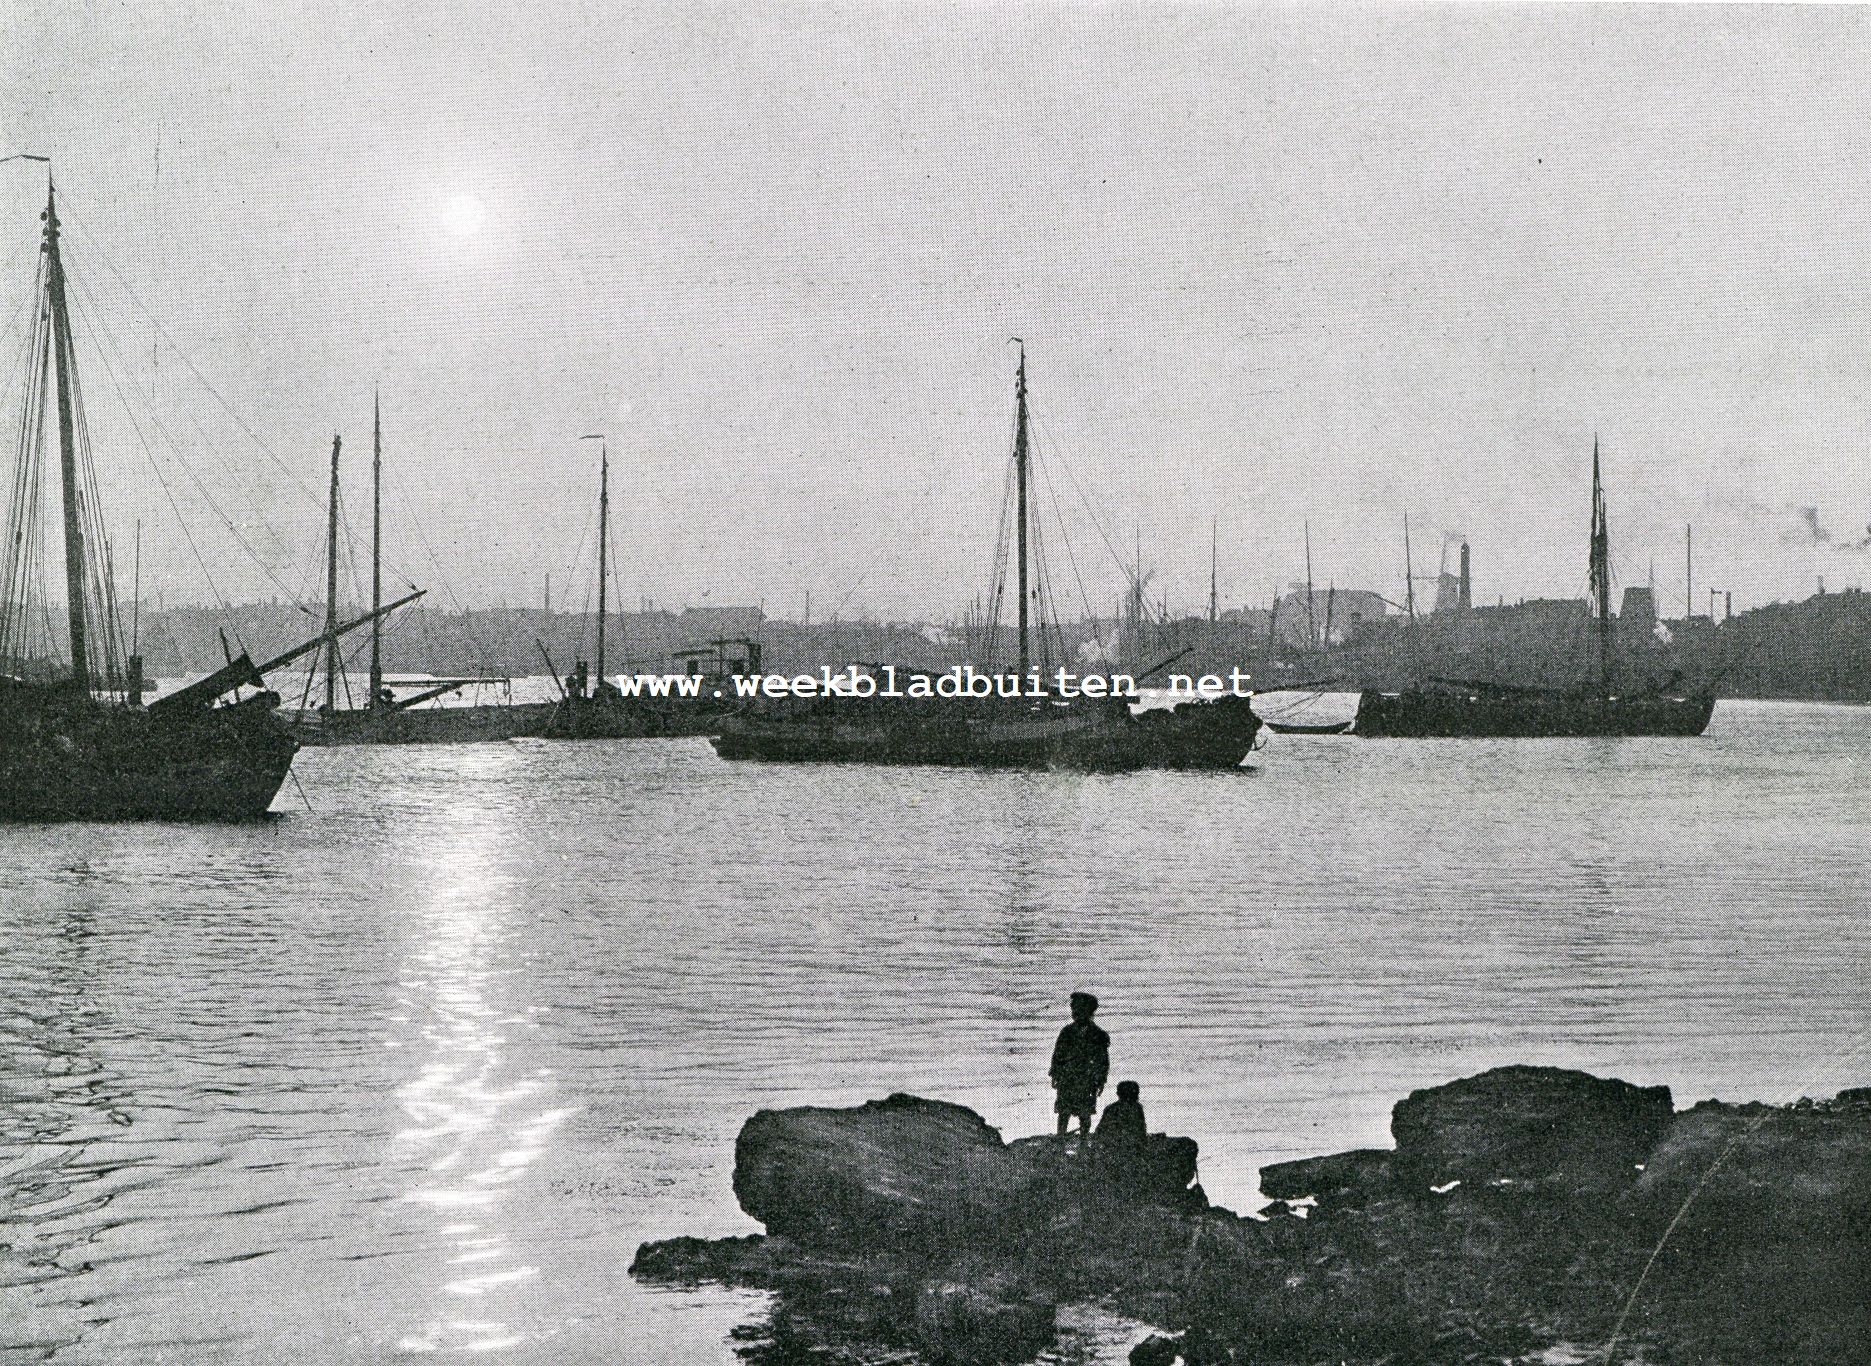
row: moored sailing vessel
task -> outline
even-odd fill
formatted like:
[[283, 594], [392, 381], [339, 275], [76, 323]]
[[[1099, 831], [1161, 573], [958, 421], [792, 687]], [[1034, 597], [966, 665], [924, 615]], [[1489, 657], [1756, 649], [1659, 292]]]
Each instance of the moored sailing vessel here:
[[323, 636], [325, 697], [320, 707], [302, 706], [286, 716], [298, 740], [307, 745], [446, 743], [504, 740], [543, 733], [554, 708], [548, 703], [516, 704], [509, 698], [503, 703], [443, 707], [426, 705], [464, 688], [508, 680], [481, 678], [422, 679], [406, 686], [402, 697], [386, 679], [382, 662], [382, 622], [392, 612], [423, 597], [426, 590], [414, 590], [386, 606], [382, 601], [382, 435], [380, 401], [373, 401], [371, 598], [368, 684], [364, 706], [339, 707], [337, 686], [344, 675], [338, 648], [337, 596], [338, 586], [339, 466], [342, 440], [333, 438], [327, 525], [326, 629]]
[[1618, 692], [1615, 687], [1615, 655], [1612, 640], [1608, 522], [1595, 440], [1592, 478], [1593, 500], [1589, 555], [1589, 578], [1596, 621], [1596, 688], [1561, 690], [1452, 679], [1434, 680], [1435, 686], [1392, 692], [1370, 689], [1361, 694], [1354, 724], [1354, 733], [1369, 738], [1576, 738], [1691, 737], [1703, 734], [1712, 716], [1715, 700], [1711, 690], [1672, 696], [1660, 690]]
[[[244, 653], [207, 678], [144, 706], [141, 660], [125, 650], [76, 367], [55, 191], [49, 180], [32, 321], [25, 348], [24, 405], [11, 492], [3, 596], [0, 600], [0, 652], [15, 673], [0, 679], [0, 818], [11, 820], [252, 819], [265, 813], [289, 771], [297, 745], [274, 713], [280, 698], [264, 688], [261, 672]], [[51, 663], [46, 647], [52, 614], [39, 589], [46, 549], [40, 496], [47, 464], [46, 429], [57, 428], [57, 478], [62, 527], [67, 668]]]
[[[717, 735], [733, 707], [731, 673], [755, 674], [760, 671], [761, 649], [759, 642], [744, 638], [714, 640], [704, 647], [678, 653], [691, 666], [692, 684], [682, 688], [662, 687], [657, 695], [628, 695], [606, 676], [606, 659], [609, 517], [608, 442], [600, 433], [580, 438], [600, 440], [600, 474], [598, 512], [597, 595], [595, 671], [582, 658], [562, 684], [560, 701], [550, 707], [542, 731], [545, 738], [559, 740], [674, 738]], [[701, 669], [698, 661], [712, 651], [718, 670], [713, 677]], [[739, 647], [742, 653], [730, 659], [728, 647]]]
[[[1262, 724], [1247, 696], [1191, 701], [1169, 708], [1133, 709], [1130, 698], [1043, 695], [973, 699], [821, 696], [766, 704], [729, 716], [713, 744], [723, 759], [783, 762], [839, 762], [1119, 772], [1146, 769], [1232, 769], [1242, 765]], [[1030, 553], [1028, 395], [1023, 344], [1016, 377], [1016, 415], [1013, 450], [1017, 576], [1017, 677], [1027, 678], [1033, 665], [1030, 610], [1040, 573]]]

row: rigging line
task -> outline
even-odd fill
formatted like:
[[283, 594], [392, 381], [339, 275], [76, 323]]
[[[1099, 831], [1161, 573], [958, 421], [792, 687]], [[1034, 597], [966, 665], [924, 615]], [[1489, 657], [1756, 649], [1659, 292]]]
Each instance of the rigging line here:
[[98, 621], [102, 671], [109, 687], [123, 683], [124, 638], [116, 598], [114, 565], [96, 470], [95, 455], [76, 357], [75, 337], [65, 339], [69, 357], [80, 476], [82, 526], [90, 542], [84, 566], [83, 592], [86, 599], [86, 610]]
[[[1054, 638], [1057, 634], [1057, 607], [1052, 590], [1052, 576], [1046, 552], [1046, 538], [1040, 509], [1036, 507], [1033, 522], [1034, 580], [1035, 608], [1038, 619], [1035, 624], [1038, 637], [1042, 673], [1047, 672]], [[1032, 502], [1036, 505], [1040, 503], [1039, 490], [1035, 488]]]
[[[1042, 564], [1040, 568], [1038, 593], [1042, 613], [1039, 625], [1043, 673], [1050, 673], [1053, 665], [1063, 666], [1065, 662], [1064, 635], [1060, 620], [1054, 576], [1048, 566]], [[1052, 655], [1056, 648], [1056, 660]], [[1036, 540], [1042, 539], [1036, 533]]]
[[[61, 226], [77, 225], [87, 242], [87, 251], [95, 253], [123, 288], [130, 299], [195, 378], [203, 385], [240, 428], [285, 475], [294, 488], [316, 508], [323, 510], [326, 502], [322, 493], [303, 482], [298, 474], [252, 429], [231, 404], [211, 383], [137, 294], [95, 237], [88, 232], [83, 215], [72, 213], [73, 199], [70, 192], [60, 187]], [[357, 533], [346, 527], [346, 533], [355, 537]]]
[[[123, 407], [126, 417], [136, 431], [147, 456], [153, 464], [156, 459], [110, 359], [114, 356], [127, 373], [128, 366], [111, 335], [93, 322], [92, 313], [98, 305], [83, 276], [75, 276], [68, 270], [66, 274], [68, 282], [75, 281], [78, 287], [78, 315], [94, 345]], [[148, 414], [150, 422], [167, 443], [174, 458], [200, 490], [211, 508], [227, 527], [249, 556], [274, 584], [291, 596], [290, 590], [241, 533], [238, 526], [219, 505], [201, 478], [181, 453], [179, 444], [153, 408]]]
[[[7, 596], [0, 609], [5, 615], [5, 646], [23, 660], [33, 654], [33, 603], [47, 603], [43, 557], [43, 526], [46, 519], [43, 494], [44, 404], [43, 387], [35, 381], [28, 396], [29, 406], [22, 413], [12, 502], [8, 528]], [[48, 627], [45, 655], [52, 653]]]
[[[184, 535], [210, 589], [224, 614], [231, 611], [228, 601], [221, 593], [196, 542], [186, 517], [181, 510], [168, 481], [164, 477], [140, 425], [125, 402], [126, 416], [136, 434], [159, 484], [178, 520]], [[100, 348], [99, 355], [114, 388], [122, 400], [122, 388], [105, 352]], [[184, 463], [184, 470], [193, 474]]]
[[492, 654], [486, 642], [474, 628], [471, 616], [458, 598], [429, 541], [420, 520], [415, 516], [414, 509], [399, 483], [393, 486], [435, 572], [443, 591], [465, 628], [470, 642], [485, 661]]
[[1113, 560], [1127, 581], [1131, 576], [1125, 561], [1101, 522], [1094, 507], [1077, 480], [1069, 460], [1065, 458], [1063, 446], [1052, 434], [1050, 427], [1035, 414], [1030, 414], [1030, 421], [1045, 442], [1052, 448], [1054, 457], [1062, 467], [1073, 486]]
[[[181, 532], [189, 543], [189, 550], [195, 551], [195, 562], [208, 582], [208, 587], [223, 611], [228, 613], [232, 609], [208, 567], [208, 563], [200, 551], [200, 547], [195, 542], [195, 533], [189, 529], [189, 518], [183, 513], [172, 488], [168, 487], [168, 482], [163, 475], [163, 471], [150, 444], [150, 440], [127, 403], [123, 401], [123, 414], [128, 419], [132, 430], [137, 433], [137, 443], [142, 446], [142, 452], [150, 463], [150, 467], [168, 500], [168, 504], [181, 524]], [[225, 524], [241, 547], [260, 569], [287, 597], [292, 597], [292, 589], [287, 588], [283, 581], [259, 555], [241, 534], [238, 527], [221, 509], [200, 478], [185, 460], [177, 459], [182, 469], [195, 483], [195, 487], [200, 489], [202, 497]], [[99, 356], [105, 368], [105, 373], [110, 379], [110, 385], [118, 394], [118, 399], [123, 400], [123, 386], [103, 350], [99, 350]], [[161, 430], [161, 419], [154, 419], [157, 429]], [[168, 437], [168, 430], [163, 430], [163, 436]], [[173, 446], [175, 438], [168, 438]]]
[[[250, 557], [295, 606], [305, 610], [305, 594], [295, 592], [283, 582], [256, 548], [242, 536], [228, 513], [209, 497], [214, 510], [235, 534]], [[217, 444], [202, 426], [192, 407], [184, 405], [183, 410], [201, 440], [203, 449], [222, 463], [221, 477], [239, 488], [238, 468], [232, 460], [222, 455]], [[161, 415], [151, 403], [147, 411], [169, 446], [172, 455], [188, 472], [192, 480], [207, 493], [201, 477], [194, 472], [174, 435], [161, 420]], [[265, 530], [281, 559], [292, 562], [296, 559], [283, 537], [256, 509], [252, 521]], [[101, 352], [107, 344], [125, 372], [130, 368], [115, 340], [108, 331], [94, 325], [89, 329]], [[68, 268], [67, 279], [76, 279], [87, 303], [95, 310], [99, 305], [85, 277], [73, 275]], [[119, 383], [118, 391], [127, 415], [135, 422], [128, 397]], [[355, 540], [355, 534], [346, 526], [347, 536]]]
[[[0, 402], [10, 411], [13, 397], [14, 377], [22, 373], [19, 368], [20, 362], [25, 356], [28, 348], [33, 344], [33, 329], [21, 328], [20, 341], [5, 372], [9, 377], [7, 390], [0, 397]], [[11, 336], [28, 303], [33, 301], [39, 291], [35, 290], [34, 296], [24, 296], [6, 325], [5, 334]]]
[[[581, 573], [585, 543], [590, 536], [596, 520], [596, 508], [588, 508], [571, 561], [564, 568], [564, 582], [575, 583], [584, 581]], [[587, 604], [590, 596], [590, 588], [588, 580], [586, 584]]]
[[1068, 534], [1055, 482], [1050, 473], [1050, 461], [1041, 462], [1041, 471], [1059, 528], [1061, 540], [1065, 547], [1069, 564], [1078, 587], [1087, 620], [1091, 622], [1095, 634], [1097, 624], [1083, 580], [1076, 562], [1075, 552]]
[[833, 607], [832, 614], [835, 619], [839, 612], [852, 597], [863, 585], [872, 571], [867, 568]]
[[[43, 464], [49, 320], [37, 311], [26, 339], [30, 347], [24, 379], [24, 400], [19, 411], [7, 536], [6, 599], [0, 603], [0, 616], [5, 618], [7, 647], [17, 642], [22, 658], [30, 652], [32, 622], [29, 602], [43, 600], [42, 594], [36, 596], [30, 591], [44, 583], [38, 564], [40, 531], [44, 520], [41, 485]], [[44, 287], [44, 257], [35, 278], [35, 294], [42, 294]], [[17, 622], [12, 616], [16, 604], [22, 604]]]
[[[238, 487], [242, 482], [239, 478], [239, 468], [232, 459], [223, 455], [218, 445], [203, 426], [192, 405], [185, 404], [182, 409], [201, 441], [202, 449], [219, 460], [226, 471], [230, 481]], [[296, 560], [293, 550], [284, 535], [260, 514], [256, 500], [253, 521], [266, 531], [280, 559], [290, 563]], [[353, 539], [350, 529], [345, 527], [347, 537]]]
[[1015, 462], [1011, 456], [1004, 463], [1003, 495], [989, 579], [989, 595], [985, 625], [985, 661], [991, 667], [999, 661], [999, 639], [1008, 573], [1007, 563], [1010, 545], [1013, 508], [1016, 492], [1017, 472]]
[[[459, 606], [448, 577], [442, 570], [439, 559], [427, 537], [423, 523], [400, 478], [393, 475], [388, 482], [399, 503], [410, 526], [414, 529], [444, 592]], [[400, 564], [392, 567], [412, 590], [416, 587], [413, 579]]]
[[[1048, 538], [1043, 527], [1043, 513], [1035, 515], [1035, 539], [1041, 601], [1046, 613], [1040, 624], [1043, 655], [1045, 651], [1048, 629], [1052, 645], [1056, 647], [1057, 655], [1056, 663], [1061, 668], [1067, 663], [1062, 622], [1058, 604], [1056, 579], [1045, 553]], [[1062, 521], [1060, 525], [1062, 538], [1065, 542], [1069, 561], [1072, 556], [1070, 541], [1064, 535], [1064, 529]]]
[[[363, 552], [365, 537], [349, 520], [341, 492], [338, 524], [351, 559], [354, 592], [361, 602], [362, 596], [359, 581], [362, 572], [357, 567], [357, 559]], [[393, 490], [402, 500], [406, 515], [421, 535], [421, 527], [413, 506], [393, 475], [391, 479]], [[384, 566], [413, 590], [417, 587], [406, 565], [392, 560]], [[445, 576], [441, 574], [440, 566], [431, 551], [431, 563], [446, 588]], [[202, 432], [204, 442], [208, 441], [207, 434]]]

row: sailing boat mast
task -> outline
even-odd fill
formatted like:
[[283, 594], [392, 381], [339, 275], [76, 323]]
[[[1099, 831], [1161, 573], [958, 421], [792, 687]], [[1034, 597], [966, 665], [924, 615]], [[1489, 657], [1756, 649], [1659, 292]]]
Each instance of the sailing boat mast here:
[[1312, 650], [1318, 649], [1317, 626], [1314, 611], [1314, 592], [1309, 519], [1304, 524], [1306, 572], [1306, 602], [1308, 633], [1308, 648]]
[[1608, 701], [1612, 688], [1612, 658], [1607, 514], [1600, 474], [1598, 439], [1595, 434], [1593, 465], [1593, 498], [1589, 572], [1598, 619], [1597, 632], [1600, 696]]
[[1029, 458], [1027, 397], [1024, 343], [1016, 338], [1021, 350], [1017, 374], [1017, 420], [1014, 449], [1017, 489], [1017, 542], [1019, 605], [1018, 610], [1018, 672], [1023, 678], [1028, 672], [1030, 663], [1028, 608], [1028, 462]]
[[59, 221], [56, 213], [55, 192], [49, 179], [44, 238], [47, 261], [47, 287], [53, 332], [52, 347], [56, 370], [69, 639], [74, 687], [80, 694], [89, 694], [91, 682], [88, 660], [85, 579], [85, 555], [79, 498], [74, 418], [75, 365], [65, 291], [65, 280], [59, 248]]
[[605, 676], [605, 619], [607, 612], [608, 544], [608, 448], [606, 434], [586, 434], [581, 440], [600, 440], [601, 460], [598, 540], [598, 578], [596, 660], [597, 683], [601, 689]]
[[1414, 627], [1416, 620], [1413, 565], [1408, 517], [1407, 510], [1404, 514], [1404, 535], [1406, 558], [1406, 611], [1410, 624]]
[[1211, 518], [1211, 580], [1209, 602], [1209, 621], [1212, 626], [1218, 622], [1218, 588], [1217, 565], [1218, 543], [1218, 518]]
[[381, 660], [381, 616], [376, 615], [381, 605], [381, 447], [380, 392], [373, 395], [373, 508], [372, 531], [372, 613], [368, 708], [378, 707], [383, 684]]
[[327, 607], [325, 628], [326, 670], [324, 711], [327, 716], [334, 714], [336, 709], [336, 685], [340, 665], [337, 605], [337, 539], [341, 437], [335, 434], [332, 448], [328, 514], [327, 567]]
[[596, 673], [599, 687], [605, 679], [605, 638], [607, 607], [608, 547], [608, 453], [606, 444], [601, 443], [601, 470], [599, 524], [599, 569], [596, 647]]

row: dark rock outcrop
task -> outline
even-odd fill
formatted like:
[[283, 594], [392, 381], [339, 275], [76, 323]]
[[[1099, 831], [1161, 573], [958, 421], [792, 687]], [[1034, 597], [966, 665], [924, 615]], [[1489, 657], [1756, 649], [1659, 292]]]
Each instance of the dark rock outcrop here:
[[1721, 1216], [1749, 1222], [1770, 1215], [1774, 1224], [1807, 1226], [1871, 1221], [1871, 1129], [1860, 1106], [1836, 1100], [1827, 1106], [1779, 1107], [1704, 1102], [1679, 1115], [1647, 1157], [1629, 1202], [1655, 1215], [1673, 1215], [1693, 1193], [1703, 1217]]
[[852, 1346], [954, 1365], [1029, 1361], [1052, 1339], [1055, 1305], [1095, 1299], [1169, 1330], [1138, 1346], [1133, 1361], [1206, 1366], [1249, 1361], [1275, 1366], [1320, 1362], [1430, 1366], [1528, 1361], [1563, 1345], [1579, 1360], [1660, 1366], [1848, 1366], [1871, 1359], [1871, 1108], [1865, 1088], [1787, 1107], [1706, 1103], [1674, 1115], [1667, 1092], [1555, 1069], [1515, 1067], [1412, 1094], [1393, 1113], [1396, 1151], [1362, 1150], [1266, 1167], [1262, 1189], [1280, 1201], [1316, 1198], [1307, 1216], [1249, 1220], [1209, 1205], [1195, 1184], [1195, 1143], [1159, 1137], [1133, 1150], [1028, 1138], [1008, 1144], [971, 1110], [903, 1095], [845, 1110], [807, 1108], [763, 1113], [748, 1122], [737, 1146], [736, 1192], [771, 1236], [644, 1244], [631, 1271], [644, 1279], [752, 1284], [778, 1291], [764, 1339], [748, 1333], [741, 1354], [756, 1361], [853, 1360]]
[[1380, 1197], [1392, 1191], [1394, 1180], [1393, 1163], [1395, 1155], [1390, 1150], [1358, 1149], [1338, 1154], [1270, 1165], [1260, 1169], [1260, 1186], [1263, 1193], [1275, 1200], [1294, 1200], [1309, 1197], [1339, 1196]]
[[891, 1243], [926, 1237], [967, 1239], [1001, 1221], [1010, 1205], [1020, 1202], [1019, 1175], [1007, 1161], [1002, 1136], [974, 1112], [958, 1105], [899, 1094], [850, 1109], [806, 1107], [756, 1113], [743, 1127], [736, 1143], [733, 1189], [743, 1209], [771, 1232], [807, 1245], [842, 1246], [852, 1242]]
[[1671, 1122], [1673, 1107], [1668, 1087], [1641, 1088], [1625, 1082], [1557, 1068], [1510, 1066], [1411, 1094], [1392, 1109], [1392, 1134], [1397, 1146], [1395, 1165], [1399, 1178], [1422, 1189], [1452, 1181], [1524, 1180], [1557, 1177], [1586, 1182], [1626, 1183]]
[[1048, 1136], [1008, 1143], [978, 1115], [960, 1106], [900, 1094], [847, 1109], [805, 1107], [757, 1113], [737, 1139], [734, 1190], [743, 1208], [773, 1233], [814, 1248], [1005, 1245], [1044, 1236], [1063, 1211], [1095, 1207], [1108, 1213], [1143, 1205], [1207, 1203], [1193, 1186], [1198, 1152], [1194, 1140], [1157, 1135], [1132, 1148], [1092, 1143], [1083, 1151]]

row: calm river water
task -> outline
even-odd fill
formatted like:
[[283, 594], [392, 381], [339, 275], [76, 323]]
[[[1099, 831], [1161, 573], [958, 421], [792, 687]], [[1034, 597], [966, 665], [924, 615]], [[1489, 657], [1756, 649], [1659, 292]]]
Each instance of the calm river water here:
[[[1871, 709], [1725, 702], [1702, 742], [1375, 742], [1277, 737], [1242, 775], [1059, 776], [725, 765], [700, 740], [305, 751], [272, 823], [263, 828], [65, 827], [0, 832], [0, 1361], [373, 1362], [410, 1355], [522, 1362], [733, 1362], [730, 1330], [763, 1314], [758, 1294], [648, 1292], [624, 1274], [643, 1238], [750, 1231], [728, 1188], [736, 1128], [759, 1106], [855, 1102], [901, 1089], [966, 1102], [1012, 1134], [1050, 1126], [1046, 1055], [1072, 988], [1100, 994], [1117, 1076], [1138, 1078], [1153, 1127], [1198, 1137], [1210, 1196], [1252, 1210], [1259, 1164], [1387, 1140], [1388, 1107], [1408, 1090], [1513, 1060], [1574, 1066], [1674, 1088], [1675, 1096], [1786, 1099], [1871, 1081], [1862, 1045], [1871, 1011], [1871, 922], [1864, 909]], [[1083, 1315], [1055, 1360], [1121, 1361], [1134, 1333]]]

